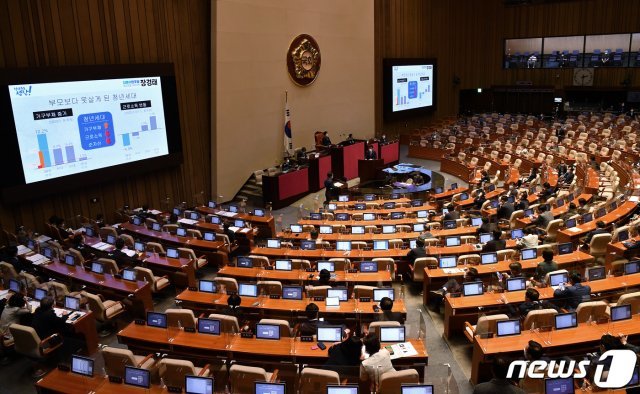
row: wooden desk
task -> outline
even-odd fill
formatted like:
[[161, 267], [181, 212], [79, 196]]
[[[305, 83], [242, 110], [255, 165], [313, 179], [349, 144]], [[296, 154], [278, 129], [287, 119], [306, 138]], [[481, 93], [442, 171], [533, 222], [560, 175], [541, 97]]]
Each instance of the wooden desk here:
[[444, 191], [441, 193], [433, 194], [433, 198], [437, 200], [445, 199], [449, 199], [453, 197], [453, 195], [460, 193], [469, 192], [469, 188], [467, 187], [459, 187], [457, 188]]
[[374, 258], [380, 258], [387, 257], [397, 259], [404, 259], [408, 253], [410, 249], [404, 249], [372, 250], [354, 249], [347, 253], [343, 251], [329, 250], [320, 249], [310, 250], [279, 248], [280, 249], [262, 247], [257, 247], [251, 250], [251, 254], [260, 255], [273, 259], [281, 257], [284, 258], [313, 260], [327, 260], [331, 258], [343, 258], [353, 260], [370, 260]]
[[475, 384], [489, 380], [491, 376], [490, 368], [487, 367], [493, 357], [498, 355], [507, 356], [521, 355], [523, 350], [531, 339], [541, 344], [544, 349], [545, 356], [555, 358], [567, 355], [580, 355], [589, 352], [598, 347], [601, 336], [607, 333], [623, 333], [627, 335], [633, 340], [637, 340], [640, 333], [640, 315], [635, 315], [632, 319], [608, 324], [593, 324], [581, 323], [577, 328], [546, 332], [537, 332], [523, 331], [520, 335], [482, 339], [476, 336], [474, 341], [471, 376], [471, 382]]
[[191, 248], [198, 254], [202, 253], [207, 255], [208, 262], [218, 264], [218, 266], [226, 265], [228, 262], [227, 246], [221, 241], [208, 241], [190, 237], [181, 237], [165, 232], [151, 230], [144, 226], [139, 226], [126, 222], [128, 223], [121, 223], [119, 227], [121, 230], [139, 237], [164, 244], [172, 245]]
[[[593, 195], [589, 194], [583, 193], [576, 198], [570, 202], [565, 202], [564, 206], [554, 208], [551, 211], [555, 218], [557, 218], [562, 215], [566, 213], [569, 209], [569, 204], [574, 203], [578, 208], [579, 204], [579, 199], [584, 198], [587, 202], [591, 199]], [[526, 227], [532, 223], [532, 220], [528, 217], [524, 217], [516, 219], [516, 228], [522, 228]]]
[[[42, 378], [35, 383], [36, 388], [39, 393], [84, 394], [95, 392], [109, 379], [103, 375], [88, 377], [66, 371], [62, 371], [57, 368], [55, 368]], [[135, 389], [139, 392], [149, 392], [143, 389]], [[150, 391], [154, 393], [159, 393], [163, 391]]]
[[[464, 276], [463, 266], [457, 266], [456, 272], [450, 273], [444, 269], [438, 268], [431, 269], [425, 268], [423, 288], [423, 302], [425, 306], [429, 304], [429, 291], [440, 288], [451, 278], [455, 278], [460, 282]], [[555, 256], [554, 261], [558, 264], [559, 268], [568, 269], [575, 267], [583, 268], [584, 265], [594, 260], [593, 256], [582, 251], [576, 251], [569, 254]], [[476, 265], [472, 267], [477, 268], [479, 276], [489, 276], [491, 281], [497, 281], [494, 276], [498, 272], [509, 272], [509, 265], [513, 260], [505, 260], [494, 264], [484, 265]], [[520, 261], [523, 271], [534, 271], [539, 263], [544, 260], [539, 256], [535, 259]]]
[[[508, 304], [516, 305], [524, 302], [524, 291], [516, 292], [494, 293], [486, 293], [479, 296], [452, 298], [447, 296], [445, 302], [445, 329], [444, 333], [445, 337], [450, 337], [455, 334], [461, 333], [464, 328], [464, 321], [468, 321], [473, 324], [477, 321], [479, 308], [483, 309], [482, 313], [486, 313], [490, 314], [502, 310], [504, 304], [501, 300], [503, 294]], [[615, 299], [617, 295], [627, 292], [627, 289], [635, 287], [640, 285], [640, 274], [618, 277], [610, 277], [600, 280], [583, 283], [590, 285], [592, 293], [602, 293], [600, 298], [609, 299]], [[541, 300], [549, 300], [553, 298], [553, 288], [538, 288]]]
[[117, 279], [109, 274], [96, 274], [77, 265], [72, 267], [62, 263], [56, 262], [52, 262], [38, 266], [38, 269], [42, 271], [46, 276], [59, 278], [66, 282], [69, 281], [78, 283], [87, 286], [88, 290], [98, 294], [102, 294], [105, 298], [115, 300], [121, 300], [127, 297], [131, 294], [144, 305], [145, 310], [153, 310], [153, 305], [151, 293], [150, 284], [142, 281], [129, 281], [122, 279]]
[[571, 229], [564, 229], [558, 232], [557, 239], [559, 243], [570, 242], [575, 242], [580, 238], [588, 234], [588, 233], [596, 228], [596, 222], [600, 220], [604, 222], [608, 225], [632, 214], [637, 209], [637, 203], [629, 201], [628, 200], [614, 210], [599, 218], [595, 219], [588, 223], [582, 224]]
[[[309, 272], [302, 270], [283, 271], [281, 270], [266, 270], [262, 268], [246, 268], [229, 266], [225, 266], [218, 272], [218, 276], [232, 277], [244, 281], [267, 280], [274, 280], [289, 283], [293, 282], [298, 283], [308, 282], [316, 280], [317, 272]], [[335, 277], [331, 282], [338, 283], [343, 283], [348, 282], [358, 284], [372, 284], [381, 283], [390, 285], [392, 279], [389, 271], [381, 271], [373, 273], [350, 273], [343, 271], [335, 271]], [[312, 274], [313, 278], [309, 278]]]
[[236, 219], [240, 219], [246, 221], [251, 222], [253, 226], [259, 229], [258, 235], [262, 237], [272, 237], [276, 233], [275, 228], [275, 222], [273, 216], [257, 216], [246, 213], [237, 213], [232, 217], [222, 214], [228, 212], [215, 208], [211, 208], [204, 206], [196, 207], [196, 211], [205, 214], [217, 215], [223, 218]]
[[[312, 350], [313, 343], [300, 342], [299, 338], [283, 338], [279, 340], [267, 340], [252, 338], [242, 338], [238, 335], [229, 334], [215, 335], [185, 332], [177, 328], [161, 329], [132, 323], [118, 332], [118, 340], [136, 353], [165, 352], [180, 358], [191, 359], [214, 358], [223, 356], [240, 361], [245, 360], [269, 359], [281, 361], [291, 361], [301, 363], [309, 362], [318, 365], [324, 363], [328, 356], [329, 343], [326, 350], [317, 349]], [[393, 361], [395, 365], [428, 365], [428, 355], [423, 340], [412, 340], [407, 341], [412, 343], [418, 354], [414, 356], [397, 359]]]
[[299, 199], [303, 197], [309, 193], [309, 171], [307, 167], [303, 167], [285, 173], [281, 173], [273, 176], [268, 175], [264, 175], [262, 185], [263, 199], [264, 203], [270, 202], [274, 209], [279, 209], [289, 205]]
[[[501, 188], [496, 188], [494, 191], [486, 193], [484, 197], [488, 200], [490, 200], [500, 196], [501, 195], [507, 191]], [[456, 201], [454, 204], [462, 207], [466, 207], [470, 206], [474, 204], [474, 198], [470, 197], [469, 199]]]
[[[457, 256], [465, 254], [477, 254], [484, 253], [480, 250], [476, 249], [476, 244], [463, 244], [459, 246], [430, 246], [425, 248], [428, 256], [448, 256], [455, 255]], [[506, 242], [506, 248], [514, 248], [517, 244], [516, 240], [508, 239]]]
[[165, 257], [160, 257], [157, 253], [147, 252], [143, 261], [144, 264], [155, 273], [162, 275], [168, 274], [171, 277], [176, 275], [176, 273], [182, 273], [185, 277], [185, 282], [171, 278], [172, 284], [182, 288], [192, 286], [196, 286], [196, 271], [193, 260], [182, 258], [177, 259]]
[[364, 159], [365, 145], [364, 141], [358, 141], [353, 144], [332, 146], [331, 148], [332, 170], [336, 178], [345, 178], [348, 180], [358, 177], [358, 160]]
[[399, 159], [399, 148], [400, 144], [398, 140], [385, 143], [379, 144], [379, 152], [378, 157], [383, 159], [385, 165], [397, 163]]
[[471, 179], [471, 176], [474, 170], [474, 167], [470, 167], [465, 163], [461, 163], [453, 159], [449, 159], [445, 157], [440, 157], [440, 171], [453, 175], [461, 179], [462, 181], [467, 182]]
[[[357, 320], [363, 322], [370, 322], [375, 320], [376, 315], [381, 313], [372, 311], [377, 302], [362, 302], [351, 298], [347, 301], [341, 302], [339, 307], [326, 307], [325, 302], [306, 298], [299, 300], [271, 299], [267, 297], [261, 298], [243, 297], [241, 304], [244, 310], [250, 313], [273, 318], [281, 318], [293, 323], [301, 319], [306, 320], [305, 309], [309, 303], [314, 302], [319, 308], [320, 316], [325, 317], [327, 321], [339, 323], [342, 319]], [[175, 299], [180, 301], [183, 308], [191, 309], [195, 312], [213, 312], [222, 310], [227, 307], [227, 294], [214, 294], [196, 291], [186, 290], [177, 295]], [[397, 299], [393, 306], [393, 312], [401, 313], [404, 322], [407, 312], [403, 300]], [[260, 305], [253, 305], [258, 301]]]
[[411, 199], [403, 197], [396, 199], [386, 199], [382, 198], [378, 195], [376, 195], [377, 200], [369, 201], [365, 201], [362, 196], [358, 196], [356, 200], [352, 200], [345, 202], [341, 202], [334, 200], [331, 201], [331, 203], [335, 203], [339, 208], [344, 209], [354, 209], [355, 204], [362, 203], [372, 203], [376, 204], [381, 205], [387, 202], [393, 202], [397, 204], [410, 203]]
[[[398, 207], [391, 209], [378, 208], [378, 209], [355, 210], [351, 209], [338, 209], [333, 211], [334, 214], [341, 213], [346, 213], [350, 215], [356, 214], [369, 213], [373, 213], [377, 215], [388, 215], [394, 212], [403, 212], [406, 214], [410, 213], [414, 213], [418, 211], [433, 210], [437, 209], [437, 206], [432, 205], [428, 204], [423, 204], [422, 206], [414, 207]], [[341, 221], [335, 221], [340, 223]]]
[[[449, 152], [446, 149], [429, 147], [422, 147], [418, 145], [409, 145], [408, 157], [413, 157], [427, 160], [440, 161], [444, 155], [445, 155]], [[467, 180], [469, 178], [464, 178], [463, 180]]]

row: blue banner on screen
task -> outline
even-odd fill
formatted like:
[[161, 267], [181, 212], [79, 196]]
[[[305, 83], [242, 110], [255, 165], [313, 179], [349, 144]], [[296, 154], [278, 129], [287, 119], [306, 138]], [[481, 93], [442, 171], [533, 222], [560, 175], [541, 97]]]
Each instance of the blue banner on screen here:
[[161, 156], [169, 154], [165, 120], [161, 80], [160, 76], [154, 77], [94, 80], [17, 85], [10, 85], [9, 90], [25, 180], [27, 184]]
[[391, 85], [393, 97], [392, 102], [392, 111], [395, 112], [432, 106], [433, 102], [434, 88], [433, 84], [434, 78], [433, 72], [435, 67], [430, 64], [424, 64], [422, 65], [396, 65], [392, 67], [392, 85]]

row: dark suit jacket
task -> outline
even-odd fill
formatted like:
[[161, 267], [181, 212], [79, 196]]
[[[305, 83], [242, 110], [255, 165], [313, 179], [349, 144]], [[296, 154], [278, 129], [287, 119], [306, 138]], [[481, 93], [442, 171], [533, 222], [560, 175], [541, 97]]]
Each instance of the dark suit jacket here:
[[587, 236], [585, 240], [585, 243], [588, 244], [590, 243], [593, 237], [594, 236], [600, 234], [607, 234], [610, 232], [605, 229], [601, 229], [597, 228], [596, 229], [590, 232]]
[[506, 248], [506, 240], [501, 239], [499, 240], [491, 240], [486, 243], [482, 248], [482, 252], [497, 252], [498, 250], [502, 250]]
[[511, 215], [515, 210], [515, 208], [513, 204], [508, 202], [503, 204], [502, 204], [497, 211], [497, 218], [500, 219], [510, 219]]
[[587, 285], [585, 286], [580, 283], [567, 287], [563, 290], [558, 289], [554, 291], [554, 299], [565, 299], [567, 308], [576, 309], [578, 305], [582, 302], [589, 301], [590, 299], [591, 288]]
[[506, 394], [524, 394], [525, 391], [516, 386], [515, 386], [508, 381], [504, 379], [499, 379], [495, 378], [487, 382], [481, 383], [475, 386], [473, 394], [493, 394], [497, 393]]
[[375, 315], [375, 320], [378, 321], [396, 321], [401, 323], [403, 322], [402, 315], [400, 312], [387, 311], [382, 311], [382, 312]]
[[119, 268], [123, 268], [124, 266], [137, 265], [138, 260], [134, 257], [130, 257], [126, 254], [120, 250], [116, 249], [109, 253], [108, 257], [115, 260], [118, 265]]
[[369, 160], [373, 160], [377, 159], [377, 153], [374, 151], [376, 150], [366, 150], [365, 153], [365, 159]]
[[53, 309], [42, 311], [39, 307], [33, 315], [32, 326], [40, 338], [42, 340], [54, 334], [63, 334], [66, 330], [66, 318], [58, 318]]
[[568, 184], [570, 184], [573, 180], [575, 176], [575, 174], [570, 172], [567, 172], [562, 178], [562, 182]]
[[550, 221], [554, 220], [555, 219], [552, 212], [548, 211], [546, 211], [538, 216], [538, 217], [533, 224], [538, 227], [542, 228], [546, 228]]
[[516, 203], [515, 208], [517, 210], [525, 210], [529, 208], [529, 204], [528, 200], [520, 200]]
[[315, 319], [313, 320], [308, 320], [304, 322], [301, 323], [299, 327], [299, 335], [302, 336], [309, 336], [316, 335], [317, 333], [317, 328], [320, 326], [328, 325], [327, 324], [326, 322]]
[[460, 213], [457, 211], [451, 211], [444, 215], [444, 220], [455, 220], [460, 219]]
[[332, 144], [330, 138], [328, 136], [324, 136], [322, 140], [322, 145], [325, 146], [330, 146]]
[[407, 258], [411, 264], [413, 264], [417, 258], [426, 257], [427, 257], [427, 253], [425, 248], [417, 247], [415, 248], [410, 250], [408, 254], [407, 253]]

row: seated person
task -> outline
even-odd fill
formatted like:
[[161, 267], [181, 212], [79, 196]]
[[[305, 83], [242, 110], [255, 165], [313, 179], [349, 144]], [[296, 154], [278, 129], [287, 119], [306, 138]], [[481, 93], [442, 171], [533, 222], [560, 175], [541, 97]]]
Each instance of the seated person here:
[[572, 202], [570, 202], [569, 205], [569, 209], [562, 215], [561, 219], [564, 221], [565, 221], [571, 218], [571, 217], [579, 214], [577, 206]]
[[325, 131], [323, 132], [322, 145], [326, 147], [333, 145], [332, 144], [332, 143], [327, 131]]
[[236, 236], [234, 231], [230, 229], [230, 225], [229, 223], [225, 221], [223, 225], [223, 232], [228, 238], [230, 243], [234, 245], [235, 241]]
[[576, 309], [580, 303], [590, 301], [591, 290], [590, 286], [581, 284], [582, 278], [580, 274], [576, 271], [572, 271], [569, 278], [570, 286], [568, 286], [563, 289], [559, 288], [554, 291], [554, 299], [565, 302], [565, 307], [572, 310]]
[[453, 204], [448, 204], [446, 208], [447, 208], [448, 212], [444, 215], [444, 220], [455, 220], [460, 219], [460, 207]]
[[370, 332], [365, 336], [363, 341], [365, 353], [369, 355], [369, 357], [363, 360], [360, 368], [360, 381], [369, 381], [373, 384], [378, 381], [380, 376], [384, 373], [395, 370], [391, 361], [390, 354], [386, 348], [382, 348], [378, 336], [374, 333]]
[[473, 201], [473, 208], [476, 210], [480, 210], [486, 199], [484, 191], [480, 188], [477, 192], [475, 197]]
[[125, 249], [125, 239], [118, 237], [115, 242], [115, 249], [107, 255], [108, 257], [116, 261], [118, 267], [122, 267], [126, 266], [135, 265], [139, 261], [134, 257], [130, 257], [125, 253], [121, 250]]
[[354, 138], [353, 137], [352, 133], [349, 133], [347, 138], [344, 142], [345, 145], [350, 145], [355, 143], [356, 142]]
[[326, 269], [322, 269], [319, 273], [318, 279], [312, 283], [312, 286], [330, 286], [331, 284], [331, 275], [330, 271]]
[[484, 233], [492, 233], [492, 228], [493, 228], [489, 221], [489, 217], [482, 217], [482, 223], [480, 227], [476, 230], [476, 234], [478, 235]]
[[506, 249], [506, 240], [501, 239], [502, 235], [502, 230], [495, 230], [491, 233], [493, 234], [493, 239], [484, 244], [482, 248], [482, 252], [495, 252]]
[[485, 170], [482, 170], [480, 175], [480, 179], [479, 182], [483, 184], [491, 181], [489, 173]]
[[319, 319], [319, 307], [314, 303], [309, 303], [305, 309], [306, 321], [302, 322], [299, 327], [299, 332], [298, 330], [300, 336], [311, 336], [316, 335], [318, 326], [321, 326], [325, 324], [325, 322]]
[[235, 293], [228, 296], [227, 301], [227, 306], [222, 312], [223, 314], [237, 317], [239, 319], [241, 318], [243, 313], [240, 305], [242, 301], [241, 297]]
[[12, 265], [15, 270], [18, 274], [29, 269], [30, 265], [25, 263], [23, 260], [18, 257], [18, 249], [16, 245], [11, 245], [6, 248], [6, 262]]
[[63, 348], [60, 352], [60, 356], [64, 358], [79, 351], [83, 346], [82, 342], [72, 336], [72, 330], [68, 329], [66, 325], [66, 318], [73, 312], [69, 311], [61, 317], [57, 316], [54, 309], [54, 298], [47, 296], [40, 300], [40, 305], [33, 314], [31, 325], [38, 335], [41, 341], [55, 334], [60, 336], [59, 340], [64, 342]]
[[326, 369], [329, 369], [345, 375], [349, 373], [351, 367], [359, 366], [362, 350], [362, 342], [360, 338], [356, 336], [350, 336], [348, 330], [345, 330], [347, 336], [344, 340], [329, 347], [328, 352], [328, 358], [324, 365]]
[[544, 201], [554, 195], [556, 191], [554, 187], [553, 187], [547, 182], [546, 181], [543, 185], [543, 189], [539, 194], [539, 198]]
[[0, 318], [0, 335], [3, 335], [5, 339], [10, 339], [11, 335], [8, 328], [12, 323], [21, 324], [22, 317], [29, 316], [31, 312], [31, 308], [30, 304], [26, 302], [24, 296], [20, 293], [15, 293], [9, 298]]
[[539, 237], [536, 231], [532, 227], [528, 227], [523, 230], [524, 236], [517, 241], [517, 248], [536, 248], [539, 244]]
[[517, 306], [517, 308], [512, 304], [508, 303], [504, 295], [500, 298], [501, 302], [505, 303], [508, 309], [508, 315], [513, 318], [519, 318], [524, 320], [530, 311], [544, 309], [553, 309], [558, 310], [558, 307], [545, 300], [540, 301], [539, 298], [540, 295], [538, 290], [534, 288], [528, 288], [525, 292], [525, 301]]
[[387, 142], [387, 138], [386, 134], [382, 134], [380, 138], [379, 137], [379, 142], [381, 143], [385, 143]]
[[520, 262], [515, 261], [509, 264], [509, 273], [506, 273], [506, 272], [502, 274], [502, 288], [506, 288], [506, 280], [510, 278], [526, 278], [526, 276], [522, 271], [522, 266]]
[[292, 170], [294, 166], [293, 164], [288, 157], [286, 158], [285, 158], [283, 163], [281, 165], [281, 170], [282, 172], [286, 172]]
[[305, 165], [308, 164], [307, 154], [306, 147], [303, 147], [297, 152], [296, 157], [296, 161], [299, 166]]
[[543, 261], [538, 264], [536, 268], [536, 272], [534, 278], [536, 281], [540, 282], [544, 281], [546, 274], [550, 272], [558, 270], [558, 265], [553, 259], [554, 255], [552, 251], [548, 250], [543, 250], [542, 255]]
[[493, 361], [491, 370], [494, 377], [490, 381], [477, 384], [473, 390], [473, 394], [493, 394], [497, 393], [506, 394], [524, 394], [525, 391], [517, 387], [511, 380], [507, 379], [510, 361], [502, 356], [496, 356]]
[[380, 307], [381, 313], [375, 314], [375, 321], [397, 321], [401, 323], [403, 322], [402, 313], [398, 312], [393, 312], [394, 301], [387, 297], [383, 297], [380, 302]]
[[591, 210], [590, 209], [585, 198], [579, 198], [578, 201], [579, 206], [578, 207], [578, 214], [582, 215], [589, 212]]
[[[604, 334], [601, 338], [598, 351], [590, 354], [591, 363], [587, 369], [587, 376], [586, 380], [589, 382], [593, 382], [593, 377], [597, 367], [601, 365], [603, 370], [603, 378], [609, 371], [611, 366], [612, 358], [608, 357], [600, 362], [600, 356], [604, 353], [610, 350], [622, 350], [626, 349], [634, 351], [637, 355], [640, 351], [640, 347], [638, 347], [628, 343], [625, 335], [614, 336], [610, 334]], [[631, 391], [627, 390], [627, 392], [634, 392], [636, 391]]]
[[520, 195], [520, 197], [518, 201], [515, 206], [516, 211], [517, 210], [523, 210], [523, 211], [529, 208], [528, 193], [524, 190]]
[[416, 241], [416, 247], [410, 250], [407, 255], [407, 259], [412, 266], [414, 264], [416, 259], [418, 258], [427, 257], [427, 253], [425, 247], [425, 243], [424, 239], [420, 238], [419, 237]]
[[572, 167], [570, 167], [567, 171], [567, 172], [562, 175], [559, 180], [562, 184], [569, 185], [572, 183], [575, 177], [574, 171]]
[[540, 229], [541, 230], [545, 230], [547, 226], [551, 221], [555, 219], [552, 212], [548, 211], [546, 205], [540, 205], [538, 208], [538, 215], [534, 217], [532, 221], [532, 225]]
[[500, 199], [500, 205], [498, 209], [496, 214], [498, 220], [508, 220], [510, 219], [512, 214], [515, 210], [514, 204], [509, 202], [507, 196], [502, 196]]
[[598, 220], [596, 223], [596, 228], [590, 232], [588, 234], [584, 240], [584, 242], [583, 246], [587, 247], [589, 246], [592, 239], [595, 235], [602, 234], [609, 234], [609, 231], [606, 230], [606, 224], [603, 220]]

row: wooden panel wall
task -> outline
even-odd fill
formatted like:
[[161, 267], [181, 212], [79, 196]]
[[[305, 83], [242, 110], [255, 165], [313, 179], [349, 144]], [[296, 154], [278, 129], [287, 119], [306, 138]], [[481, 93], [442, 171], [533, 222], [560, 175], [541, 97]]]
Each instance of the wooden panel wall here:
[[[174, 63], [178, 91], [184, 156], [184, 164], [177, 168], [87, 188], [81, 188], [71, 193], [34, 200], [11, 206], [0, 205], [0, 226], [13, 231], [18, 224], [41, 230], [43, 221], [54, 213], [71, 221], [78, 215], [94, 217], [97, 213], [103, 213], [109, 218], [115, 210], [128, 203], [132, 207], [147, 203], [151, 206], [163, 207], [181, 201], [190, 202], [209, 194], [210, 186], [210, 57], [210, 0], [5, 0], [0, 3], [0, 67], [26, 67], [150, 63]], [[100, 202], [93, 204], [88, 201], [93, 197], [98, 197]], [[0, 142], [4, 131], [0, 130]]]
[[[438, 110], [435, 116], [456, 115], [458, 107], [458, 93], [460, 89], [487, 88], [493, 85], [509, 85], [521, 80], [531, 81], [536, 85], [550, 85], [559, 90], [572, 84], [572, 70], [549, 70], [537, 69], [503, 70], [502, 65], [503, 39], [513, 38], [629, 32], [639, 32], [640, 1], [609, 0], [560, 1], [552, 3], [518, 6], [505, 6], [503, 0], [453, 0], [449, 1], [429, 0], [376, 0], [376, 118], [376, 129], [398, 132], [428, 123], [430, 118], [420, 118], [404, 123], [385, 123], [382, 118], [382, 59], [386, 57], [438, 57]], [[640, 86], [640, 69], [622, 68], [596, 69], [594, 86], [605, 87], [621, 87], [620, 82], [630, 75], [633, 86]], [[459, 77], [460, 85], [453, 84], [453, 76]]]

